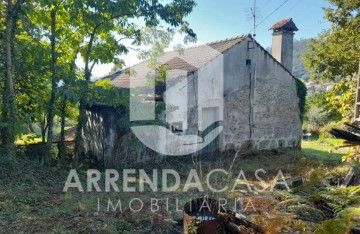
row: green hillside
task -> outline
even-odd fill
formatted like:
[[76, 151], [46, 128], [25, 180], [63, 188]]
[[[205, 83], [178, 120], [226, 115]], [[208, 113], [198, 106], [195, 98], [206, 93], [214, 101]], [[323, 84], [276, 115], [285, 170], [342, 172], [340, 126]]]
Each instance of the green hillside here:
[[299, 40], [295, 40], [294, 43], [294, 50], [293, 69], [293, 73], [295, 77], [300, 78], [304, 80], [308, 80], [310, 77], [310, 71], [308, 71], [305, 67], [305, 65], [302, 59], [302, 57], [306, 52], [308, 47], [307, 46], [310, 41], [310, 39], [301, 39]]

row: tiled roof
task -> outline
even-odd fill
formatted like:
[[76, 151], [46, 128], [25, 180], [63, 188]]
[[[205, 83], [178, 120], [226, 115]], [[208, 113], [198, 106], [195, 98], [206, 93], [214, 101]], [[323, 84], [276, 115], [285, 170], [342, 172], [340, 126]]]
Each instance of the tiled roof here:
[[287, 18], [289, 19], [284, 19], [278, 22], [272, 26], [269, 30], [274, 30], [276, 31], [284, 29], [284, 30], [291, 31], [298, 31], [298, 29], [295, 24], [292, 20], [292, 18]]
[[[167, 52], [156, 61], [167, 66], [171, 71], [171, 77], [177, 77], [186, 75], [186, 73], [195, 71], [211, 61], [218, 56], [242, 41], [249, 36], [240, 36], [203, 45], [187, 48], [182, 51], [173, 51]], [[154, 72], [148, 66], [148, 62], [145, 61], [124, 70], [115, 73], [105, 78], [110, 78], [112, 84], [117, 87], [124, 88], [130, 88], [130, 79], [136, 79], [131, 82], [133, 87], [142, 87], [148, 85], [148, 75]]]

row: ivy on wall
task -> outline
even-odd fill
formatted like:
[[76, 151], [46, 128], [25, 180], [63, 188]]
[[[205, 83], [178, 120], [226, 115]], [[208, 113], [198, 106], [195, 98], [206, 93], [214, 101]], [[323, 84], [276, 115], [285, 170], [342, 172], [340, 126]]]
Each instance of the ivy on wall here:
[[297, 95], [299, 99], [298, 106], [299, 106], [300, 114], [301, 121], [303, 122], [304, 117], [305, 113], [305, 108], [306, 100], [307, 90], [306, 86], [302, 80], [295, 78], [297, 91]]

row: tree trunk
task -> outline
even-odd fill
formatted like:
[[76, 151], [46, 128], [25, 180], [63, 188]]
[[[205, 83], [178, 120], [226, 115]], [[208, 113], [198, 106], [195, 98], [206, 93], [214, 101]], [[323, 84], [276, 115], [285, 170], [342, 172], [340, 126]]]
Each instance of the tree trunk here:
[[90, 37], [89, 43], [87, 49], [86, 57], [85, 62], [85, 78], [84, 87], [81, 88], [82, 91], [80, 99], [79, 116], [78, 120], [77, 131], [75, 141], [75, 147], [74, 151], [75, 151], [74, 159], [75, 163], [78, 163], [81, 159], [81, 155], [84, 155], [84, 144], [83, 140], [82, 131], [84, 127], [86, 119], [86, 109], [88, 97], [88, 91], [89, 87], [88, 84], [90, 81], [91, 76], [90, 61], [90, 57], [93, 43], [98, 26], [96, 26], [93, 31]]
[[51, 97], [50, 97], [47, 121], [48, 125], [48, 131], [47, 142], [45, 163], [49, 165], [51, 158], [51, 150], [53, 138], [53, 132], [55, 105], [56, 98], [56, 94], [55, 94], [57, 86], [56, 81], [56, 64], [57, 60], [56, 55], [56, 21], [56, 9], [52, 9], [51, 12], [51, 34], [50, 38], [51, 42]]
[[31, 122], [29, 125], [28, 123], [29, 130], [31, 133], [35, 133], [35, 131]]
[[86, 102], [84, 98], [81, 98], [80, 103], [79, 110], [78, 125], [77, 123], [75, 142], [75, 147], [74, 152], [75, 150], [74, 160], [76, 164], [81, 160], [83, 159], [81, 157], [84, 153], [84, 145], [82, 133], [83, 128], [85, 124], [86, 118], [85, 111], [86, 113]]
[[41, 131], [42, 139], [42, 143], [45, 143], [46, 141], [46, 128], [43, 128], [42, 126]]
[[[66, 109], [68, 100], [65, 94], [62, 98], [61, 109], [60, 117], [61, 117], [61, 136], [59, 147], [59, 154], [60, 160], [64, 162], [64, 160], [66, 156], [65, 134], [66, 113]], [[70, 67], [70, 71], [69, 76], [65, 76], [64, 80], [65, 80], [64, 88], [66, 91], [69, 80], [69, 77], [71, 77], [75, 78], [76, 76], [76, 70], [75, 72], [76, 64], [76, 60], [78, 52], [79, 51], [76, 51], [72, 60], [72, 63]]]
[[59, 148], [59, 157], [61, 161], [64, 161], [66, 154], [65, 137], [65, 131], [66, 115], [66, 111], [67, 101], [66, 97], [63, 97], [61, 107], [61, 115], [60, 113], [61, 121], [61, 132]]
[[41, 117], [40, 126], [41, 129], [42, 143], [45, 143], [46, 141], [46, 135], [47, 127], [46, 120], [46, 116], [42, 116], [44, 117]]
[[7, 0], [6, 33], [5, 39], [6, 61], [6, 71], [5, 86], [3, 102], [3, 113], [2, 119], [4, 124], [1, 130], [2, 132], [4, 152], [5, 156], [10, 158], [15, 155], [15, 120], [16, 116], [15, 112], [16, 108], [14, 87], [13, 76], [12, 54], [13, 34], [14, 18], [13, 5], [12, 0]]

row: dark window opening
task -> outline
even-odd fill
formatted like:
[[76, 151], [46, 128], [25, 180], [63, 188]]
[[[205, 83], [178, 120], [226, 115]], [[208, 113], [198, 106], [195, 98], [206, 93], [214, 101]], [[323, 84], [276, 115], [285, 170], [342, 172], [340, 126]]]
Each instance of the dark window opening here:
[[171, 129], [173, 133], [182, 133], [183, 131], [183, 123], [181, 122], [176, 122], [172, 123]]

